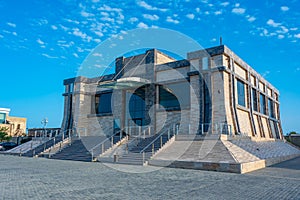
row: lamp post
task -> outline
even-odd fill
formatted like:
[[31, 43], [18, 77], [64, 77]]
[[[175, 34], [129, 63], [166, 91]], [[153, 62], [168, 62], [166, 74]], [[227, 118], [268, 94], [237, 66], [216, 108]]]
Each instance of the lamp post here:
[[44, 138], [46, 134], [46, 126], [48, 122], [48, 120], [49, 119], [45, 118], [41, 121], [41, 124], [43, 124], [44, 132]]

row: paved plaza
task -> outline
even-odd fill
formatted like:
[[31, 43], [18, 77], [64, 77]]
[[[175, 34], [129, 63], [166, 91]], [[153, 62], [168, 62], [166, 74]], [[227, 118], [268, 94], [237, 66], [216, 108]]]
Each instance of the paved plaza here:
[[[26, 199], [125, 199], [235, 199], [299, 199], [300, 195], [300, 157], [283, 163], [250, 173], [244, 174], [236, 174], [217, 172], [166, 168], [161, 168], [147, 167], [153, 172], [143, 173], [127, 173], [113, 169], [100, 163], [89, 163], [72, 161], [52, 160], [40, 158], [30, 158], [0, 155], [0, 199], [10, 200], [8, 199]], [[139, 170], [140, 166], [120, 166], [123, 170], [126, 167], [133, 168], [130, 170]]]

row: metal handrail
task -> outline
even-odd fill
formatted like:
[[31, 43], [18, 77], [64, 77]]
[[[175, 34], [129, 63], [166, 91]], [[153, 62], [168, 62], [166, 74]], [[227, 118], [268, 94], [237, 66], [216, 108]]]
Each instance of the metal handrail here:
[[158, 139], [167, 131], [169, 131], [169, 129], [168, 129], [164, 131], [160, 134], [150, 143], [139, 152], [140, 153], [142, 153], [148, 148], [155, 142], [158, 140], [156, 139]]

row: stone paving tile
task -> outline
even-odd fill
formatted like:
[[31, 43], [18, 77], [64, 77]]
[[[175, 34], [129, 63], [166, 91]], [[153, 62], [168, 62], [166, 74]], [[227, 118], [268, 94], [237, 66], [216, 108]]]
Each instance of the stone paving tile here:
[[69, 161], [54, 160], [50, 160], [42, 158], [27, 158], [21, 157], [0, 155], [0, 199], [10, 200], [27, 199], [108, 199], [219, 199], [299, 199], [300, 193], [299, 186], [300, 188], [300, 157], [291, 161], [246, 174], [235, 174], [216, 172], [163, 168], [159, 170], [147, 173], [136, 174], [117, 171], [106, 166], [100, 163], [89, 163]]

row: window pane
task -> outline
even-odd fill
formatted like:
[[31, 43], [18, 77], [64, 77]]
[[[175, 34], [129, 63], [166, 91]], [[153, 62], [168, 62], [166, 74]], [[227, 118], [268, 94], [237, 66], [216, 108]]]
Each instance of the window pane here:
[[252, 89], [252, 107], [254, 111], [258, 111], [257, 100], [257, 93], [255, 89]]
[[112, 113], [111, 105], [111, 101], [112, 93], [104, 93], [99, 96], [99, 98], [98, 105], [96, 104], [98, 106], [97, 109], [97, 114], [106, 113]]
[[269, 116], [273, 118], [275, 117], [274, 112], [273, 101], [270, 99], [268, 99], [268, 104], [269, 112]]
[[4, 124], [5, 122], [6, 114], [4, 113], [0, 113], [0, 124]]
[[238, 100], [238, 104], [245, 107], [245, 87], [243, 82], [239, 80], [237, 80], [237, 84]]
[[208, 58], [207, 57], [203, 57], [202, 60], [202, 69], [204, 70], [208, 69]]
[[266, 114], [266, 105], [265, 96], [262, 94], [260, 94], [260, 111], [262, 114]]

